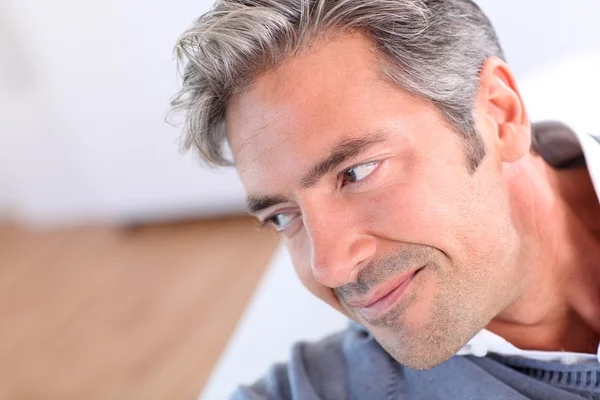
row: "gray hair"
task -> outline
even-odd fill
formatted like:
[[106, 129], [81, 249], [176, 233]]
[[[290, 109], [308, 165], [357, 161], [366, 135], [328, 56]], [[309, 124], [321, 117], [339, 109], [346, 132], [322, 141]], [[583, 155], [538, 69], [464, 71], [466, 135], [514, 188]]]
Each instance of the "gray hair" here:
[[182, 70], [183, 80], [182, 89], [172, 99], [170, 115], [185, 115], [183, 145], [186, 150], [196, 146], [204, 160], [211, 164], [232, 165], [223, 153], [226, 140], [225, 107], [230, 97], [250, 85], [257, 76], [280, 65], [285, 59], [296, 54], [327, 32], [348, 30], [361, 32], [373, 41], [378, 54], [383, 77], [409, 92], [432, 103], [455, 131], [459, 133], [465, 145], [470, 170], [474, 172], [486, 153], [482, 139], [475, 129], [473, 114], [474, 99], [479, 86], [479, 74], [485, 59], [494, 56], [504, 59], [497, 36], [490, 22], [476, 4], [469, 0], [218, 0], [210, 11], [200, 17], [180, 37], [175, 48]]

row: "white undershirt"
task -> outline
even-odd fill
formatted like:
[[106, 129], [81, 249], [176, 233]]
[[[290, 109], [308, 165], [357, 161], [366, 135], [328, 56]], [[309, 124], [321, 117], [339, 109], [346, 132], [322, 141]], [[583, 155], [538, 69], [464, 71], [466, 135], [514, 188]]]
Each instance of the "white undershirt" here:
[[490, 353], [506, 356], [512, 356], [538, 360], [560, 362], [564, 364], [593, 364], [600, 363], [600, 343], [596, 354], [570, 352], [552, 351], [523, 350], [516, 347], [498, 335], [490, 331], [483, 329], [464, 346], [456, 355], [473, 355], [479, 357], [483, 357]]
[[[600, 363], [600, 342], [596, 354], [568, 352], [552, 351], [523, 350], [516, 347], [500, 336], [490, 331], [483, 329], [466, 344], [456, 355], [472, 355], [480, 357], [484, 357], [487, 353], [492, 353], [504, 356], [513, 356], [544, 361], [549, 361], [560, 362], [566, 364], [581, 364]], [[585, 131], [575, 129], [586, 160], [587, 167], [593, 183], [597, 195], [600, 200], [600, 142], [588, 134], [580, 133]]]

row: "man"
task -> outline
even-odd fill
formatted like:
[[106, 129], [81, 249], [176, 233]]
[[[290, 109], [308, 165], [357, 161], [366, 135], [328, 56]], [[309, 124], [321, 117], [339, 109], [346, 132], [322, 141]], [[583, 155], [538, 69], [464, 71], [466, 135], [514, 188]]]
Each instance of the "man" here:
[[[234, 164], [247, 188], [249, 211], [284, 237], [300, 280], [314, 294], [355, 321], [348, 330], [316, 344], [296, 346], [288, 365], [275, 366], [262, 381], [236, 391], [236, 399], [394, 399], [399, 398], [548, 399], [600, 398], [600, 366], [597, 355], [600, 336], [600, 205], [589, 174], [600, 174], [588, 167], [600, 150], [593, 136], [557, 123], [534, 125], [534, 136], [520, 92], [489, 21], [474, 3], [466, 0], [222, 0], [183, 34], [176, 48], [185, 63], [183, 87], [172, 106], [186, 115], [186, 147], [196, 147], [207, 161], [219, 165]], [[227, 160], [225, 144], [231, 149], [232, 160]]]

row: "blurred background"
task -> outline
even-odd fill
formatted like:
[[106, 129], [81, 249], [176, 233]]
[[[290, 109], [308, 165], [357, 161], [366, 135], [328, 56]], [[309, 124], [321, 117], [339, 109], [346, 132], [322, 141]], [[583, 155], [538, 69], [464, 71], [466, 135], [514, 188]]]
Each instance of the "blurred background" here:
[[[179, 130], [163, 122], [169, 99], [179, 89], [172, 49], [178, 35], [213, 3], [209, 0], [138, 1], [0, 0], [0, 398], [196, 398], [204, 387], [204, 398], [218, 399], [238, 381], [260, 375], [264, 366], [286, 357], [283, 352], [294, 339], [318, 337], [343, 323], [299, 288], [286, 255], [276, 251], [278, 239], [271, 233], [259, 232], [253, 221], [243, 215], [244, 193], [234, 169], [211, 170], [200, 166], [192, 154], [182, 155], [178, 149]], [[600, 63], [600, 2], [593, 0], [479, 0], [496, 28], [508, 59], [519, 81], [532, 119], [563, 119], [581, 126], [595, 126]], [[276, 302], [285, 293], [295, 293], [293, 303]], [[284, 308], [295, 306], [299, 312], [292, 315]]]

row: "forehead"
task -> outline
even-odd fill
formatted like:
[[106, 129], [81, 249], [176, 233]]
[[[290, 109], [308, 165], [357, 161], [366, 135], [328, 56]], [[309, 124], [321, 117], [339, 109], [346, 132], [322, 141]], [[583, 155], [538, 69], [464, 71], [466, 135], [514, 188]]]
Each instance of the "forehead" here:
[[[372, 124], [373, 118], [384, 114], [386, 106], [385, 96], [393, 92], [396, 99], [403, 94], [398, 88], [381, 79], [372, 42], [364, 37], [356, 34], [340, 36], [319, 42], [299, 56], [291, 58], [278, 68], [262, 75], [244, 92], [235, 96], [230, 100], [226, 112], [227, 131], [236, 166], [249, 191], [258, 190], [270, 180], [275, 181], [289, 177], [291, 171], [299, 171], [306, 168], [313, 162], [326, 155], [329, 147], [341, 138], [355, 137], [379, 129]], [[386, 121], [377, 121], [383, 126]]]

